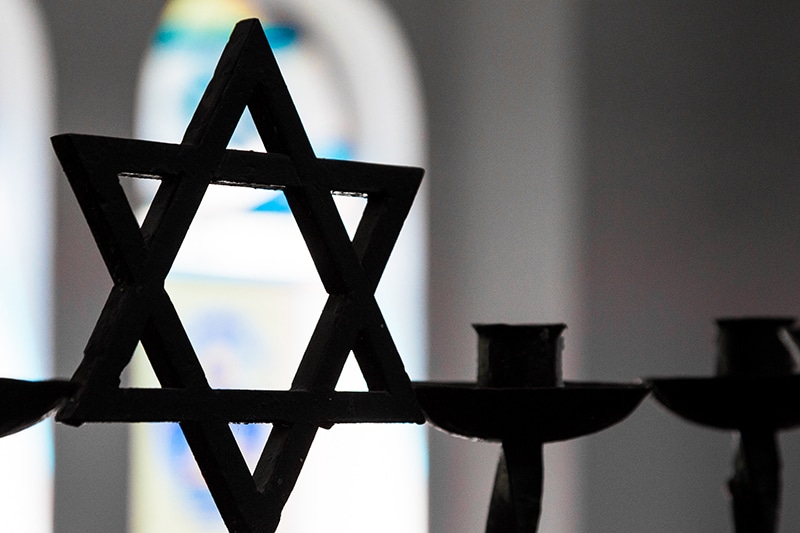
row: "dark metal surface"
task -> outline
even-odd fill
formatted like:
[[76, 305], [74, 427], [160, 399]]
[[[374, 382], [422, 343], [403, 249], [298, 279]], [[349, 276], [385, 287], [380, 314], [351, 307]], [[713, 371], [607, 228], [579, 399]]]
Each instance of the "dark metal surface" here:
[[[178, 421], [226, 525], [231, 531], [274, 532], [318, 429], [345, 422], [421, 422], [425, 420], [374, 294], [424, 173], [421, 169], [318, 159], [314, 153], [258, 20], [246, 20], [237, 24], [180, 145], [70, 134], [53, 137], [53, 146], [88, 223], [114, 284], [72, 381], [80, 389], [58, 413], [57, 421], [75, 425], [90, 422]], [[164, 282], [209, 184], [282, 190], [329, 297], [288, 391], [252, 391], [212, 390], [178, 315], [164, 287]], [[229, 427], [229, 422], [275, 422], [254, 474], [250, 473]], [[140, 341], [163, 389], [120, 389], [120, 377]], [[122, 177], [160, 180], [159, 189], [140, 228], [119, 181]], [[228, 142], [245, 109], [249, 110], [267, 153], [227, 150]], [[367, 205], [351, 242], [331, 195], [336, 193], [366, 196]], [[347, 358], [354, 354], [370, 391], [340, 394], [334, 390]]]
[[800, 375], [793, 374], [796, 364], [794, 358], [798, 350], [791, 328], [796, 319], [783, 317], [744, 317], [716, 320], [719, 330], [716, 359], [717, 377], [694, 378], [651, 379], [654, 397], [669, 410], [689, 421], [713, 428], [738, 431], [739, 442], [733, 464], [733, 474], [728, 484], [736, 533], [773, 533], [777, 531], [781, 496], [781, 463], [776, 432], [800, 425]]
[[501, 441], [507, 436], [518, 435], [544, 443], [568, 440], [599, 431], [618, 423], [629, 415], [648, 394], [648, 388], [641, 384], [566, 383], [560, 388], [484, 388], [472, 383], [456, 383], [414, 382], [413, 386], [426, 417], [431, 424], [449, 433], [465, 437], [491, 441]]
[[537, 531], [541, 507], [541, 497], [535, 496], [543, 494], [544, 472], [543, 447], [542, 443], [532, 440], [512, 438], [503, 442], [502, 452], [498, 462], [486, 527], [487, 532], [529, 533]]
[[64, 380], [29, 381], [5, 378], [0, 378], [0, 438], [25, 429], [44, 419], [51, 413], [65, 403], [70, 396], [78, 390], [77, 384]]
[[478, 371], [477, 382], [479, 386], [489, 388], [542, 387], [558, 387], [563, 385], [562, 370], [563, 333], [566, 328], [566, 324], [476, 324], [472, 326], [478, 334]]
[[695, 378], [662, 378], [650, 380], [655, 398], [670, 411], [687, 420], [705, 426], [719, 429], [734, 430], [759, 427], [770, 430], [783, 430], [800, 426], [800, 410], [796, 406], [800, 405], [800, 375], [755, 378], [739, 377]]
[[778, 526], [781, 495], [781, 472], [782, 468], [776, 433], [764, 430], [742, 430], [739, 437], [739, 445], [734, 461], [734, 474], [728, 482], [728, 487], [732, 500], [732, 508], [736, 533], [767, 533], [777, 531]]
[[629, 415], [649, 392], [648, 386], [643, 384], [565, 383], [562, 379], [561, 364], [564, 324], [485, 324], [474, 326], [478, 336], [478, 381], [474, 383], [451, 383], [417, 382], [413, 386], [428, 422], [449, 433], [468, 438], [502, 442], [502, 452], [498, 463], [486, 529], [487, 533], [532, 533], [538, 528], [544, 479], [543, 444], [570, 439], [601, 430], [619, 422]]

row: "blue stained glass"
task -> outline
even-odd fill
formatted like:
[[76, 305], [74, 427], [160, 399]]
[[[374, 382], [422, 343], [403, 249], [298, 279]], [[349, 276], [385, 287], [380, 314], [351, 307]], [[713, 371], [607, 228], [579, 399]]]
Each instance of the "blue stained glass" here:
[[[342, 141], [338, 142], [330, 143], [319, 151], [319, 156], [330, 159], [348, 160], [352, 159], [353, 151], [350, 143]], [[284, 213], [287, 214], [291, 212], [290, 208], [284, 194], [280, 193], [272, 197], [267, 201], [255, 206], [250, 210], [257, 212]]]
[[[166, 24], [158, 28], [152, 38], [151, 45], [156, 48], [165, 48], [169, 47], [190, 49], [194, 51], [213, 49], [222, 50], [230, 35], [230, 29], [219, 30], [215, 29], [188, 29], [172, 25]], [[264, 25], [264, 31], [273, 50], [279, 50], [294, 45], [298, 40], [300, 33], [298, 28], [287, 23], [275, 25]]]
[[231, 32], [227, 29], [223, 31], [211, 29], [201, 30], [194, 29], [190, 30], [175, 26], [165, 25], [160, 27], [152, 37], [152, 46], [157, 49], [170, 48], [183, 48], [190, 49], [194, 51], [212, 49], [221, 50], [227, 42]]
[[267, 201], [256, 206], [252, 210], [256, 212], [287, 213], [290, 213], [290, 208], [284, 194], [280, 193], [271, 198]]
[[283, 25], [264, 26], [265, 33], [272, 49], [277, 50], [291, 46], [297, 41], [299, 34], [298, 28], [287, 24], [281, 24]]
[[202, 71], [185, 87], [183, 97], [182, 106], [183, 116], [191, 118], [212, 76], [212, 72], [208, 72]]
[[353, 159], [353, 154], [354, 152], [351, 143], [344, 141], [336, 141], [328, 143], [326, 146], [322, 146], [318, 153], [319, 156], [327, 159], [348, 160]]
[[214, 518], [217, 513], [217, 509], [214, 500], [204, 483], [198, 481], [193, 472], [193, 456], [178, 423], [172, 423], [159, 426], [158, 430], [162, 433], [161, 437], [168, 441], [169, 449], [170, 467], [182, 480], [181, 486], [183, 493], [193, 505], [195, 510], [203, 513], [206, 520]]

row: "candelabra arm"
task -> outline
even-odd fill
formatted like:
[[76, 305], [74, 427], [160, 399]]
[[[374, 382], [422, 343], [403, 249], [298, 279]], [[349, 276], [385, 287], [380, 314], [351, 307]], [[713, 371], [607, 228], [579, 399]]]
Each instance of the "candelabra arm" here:
[[741, 430], [738, 449], [734, 462], [734, 473], [728, 484], [732, 499], [734, 521], [736, 533], [775, 533], [777, 529], [780, 504], [781, 478], [781, 461], [775, 432], [770, 430]]
[[505, 438], [503, 442], [503, 448], [498, 464], [494, 487], [490, 504], [486, 533], [533, 533], [537, 531], [541, 508], [541, 501], [543, 490], [543, 447], [541, 442], [523, 438]]

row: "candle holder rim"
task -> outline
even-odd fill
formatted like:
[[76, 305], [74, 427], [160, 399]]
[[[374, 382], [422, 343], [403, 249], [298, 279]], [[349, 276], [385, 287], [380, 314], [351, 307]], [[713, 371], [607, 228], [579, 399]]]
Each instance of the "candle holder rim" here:
[[777, 315], [773, 316], [767, 315], [762, 316], [736, 316], [715, 318], [715, 323], [721, 328], [728, 326], [744, 326], [744, 325], [756, 327], [791, 327], [797, 322], [797, 318], [792, 316], [784, 315]]
[[[631, 383], [569, 382], [566, 387], [487, 388], [473, 382], [411, 382], [429, 424], [448, 433], [471, 439], [498, 441], [514, 435], [536, 435], [541, 443], [566, 441], [600, 431], [620, 422], [629, 416], [650, 392], [649, 383]], [[586, 416], [575, 416], [588, 408], [592, 412]]]
[[567, 328], [567, 324], [562, 322], [549, 322], [545, 323], [473, 323], [472, 326], [474, 330], [480, 334], [481, 332], [504, 331], [518, 331], [516, 332], [532, 331], [542, 329], [554, 329], [560, 334]]
[[[800, 427], [800, 412], [794, 407], [800, 399], [800, 374], [769, 376], [721, 376], [703, 377], [687, 376], [646, 378], [645, 382], [650, 384], [654, 399], [667, 410], [684, 419], [703, 426], [725, 430], [736, 430], [755, 424], [760, 424], [777, 431]], [[745, 402], [749, 402], [746, 409], [741, 405]]]

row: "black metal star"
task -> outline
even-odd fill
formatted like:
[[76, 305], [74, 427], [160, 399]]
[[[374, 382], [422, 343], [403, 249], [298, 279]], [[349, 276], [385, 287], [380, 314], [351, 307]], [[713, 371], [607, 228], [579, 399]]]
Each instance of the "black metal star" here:
[[[421, 169], [319, 159], [314, 153], [258, 20], [246, 20], [237, 24], [180, 145], [70, 134], [53, 137], [53, 145], [115, 284], [85, 350], [84, 357], [72, 380], [81, 388], [57, 414], [58, 421], [76, 425], [86, 422], [179, 422], [227, 527], [233, 531], [274, 531], [318, 428], [349, 422], [425, 422], [374, 293], [422, 178]], [[209, 184], [218, 184], [283, 190], [329, 296], [289, 391], [212, 390], [163, 284]], [[248, 470], [228, 423], [271, 423], [275, 424], [253, 475]], [[160, 187], [140, 228], [120, 184], [121, 176], [160, 179]], [[140, 340], [162, 387], [158, 389], [120, 388], [120, 378]], [[249, 109], [267, 153], [228, 150], [227, 145], [245, 108]], [[366, 195], [367, 205], [352, 241], [348, 238], [331, 193]], [[335, 392], [344, 363], [352, 350], [370, 391], [366, 392]]]

